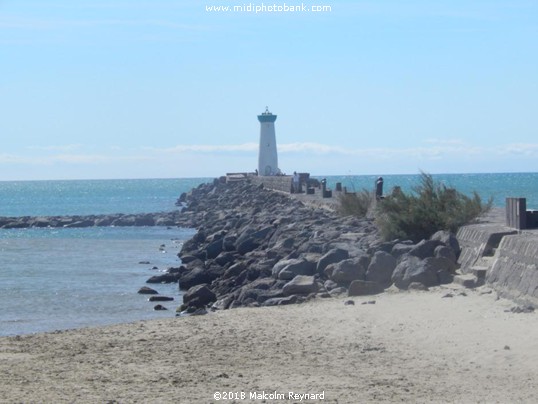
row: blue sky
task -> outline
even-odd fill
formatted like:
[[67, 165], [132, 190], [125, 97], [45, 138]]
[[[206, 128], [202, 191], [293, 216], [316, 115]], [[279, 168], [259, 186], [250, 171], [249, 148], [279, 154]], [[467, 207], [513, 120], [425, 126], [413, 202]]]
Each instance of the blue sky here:
[[145, 0], [0, 0], [0, 180], [117, 178], [211, 177], [234, 171], [252, 171], [257, 165], [259, 126], [256, 116], [268, 107], [275, 115], [280, 168], [285, 172], [306, 171], [316, 175], [365, 174], [497, 172], [538, 172], [538, 4], [535, 0], [443, 1], [356, 1], [306, 0], [301, 4], [331, 6], [326, 12], [207, 12], [209, 6], [277, 5], [300, 6], [301, 1]]

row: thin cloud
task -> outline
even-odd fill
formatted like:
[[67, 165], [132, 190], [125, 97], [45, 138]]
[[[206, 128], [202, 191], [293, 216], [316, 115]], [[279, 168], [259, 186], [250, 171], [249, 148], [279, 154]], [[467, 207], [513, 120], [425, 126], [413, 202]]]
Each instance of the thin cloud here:
[[191, 152], [204, 153], [227, 152], [253, 152], [258, 150], [259, 145], [256, 143], [243, 143], [245, 144], [231, 145], [178, 145], [173, 147], [167, 148], [145, 148], [145, 150], [154, 152], [159, 153], [184, 153]]
[[40, 146], [36, 145], [28, 147], [29, 150], [48, 151], [63, 152], [71, 152], [73, 151], [82, 149], [84, 146], [81, 144], [70, 144], [68, 145], [54, 145]]
[[[465, 143], [452, 145], [434, 145], [427, 147], [411, 147], [402, 149], [392, 148], [348, 148], [318, 143], [304, 142], [306, 143], [285, 143], [278, 146], [279, 153], [283, 155], [294, 154], [302, 158], [314, 155], [323, 155], [333, 157], [354, 158], [372, 161], [446, 160], [456, 160], [462, 158], [474, 158], [478, 156], [497, 156], [501, 158], [520, 157], [538, 157], [538, 144], [524, 143], [519, 143], [491, 146], [473, 146]], [[33, 150], [61, 152], [57, 153], [32, 155], [0, 153], [0, 164], [46, 165], [57, 164], [65, 164], [88, 165], [117, 163], [161, 161], [175, 155], [193, 156], [200, 155], [210, 155], [224, 158], [228, 155], [240, 153], [244, 155], [256, 156], [258, 149], [258, 143], [244, 143], [233, 145], [178, 145], [168, 148], [145, 148], [134, 150], [118, 148], [107, 153], [93, 153], [73, 152], [80, 149], [82, 145], [46, 146], [34, 146]]]
[[538, 156], [538, 144], [531, 144], [517, 143], [515, 144], [511, 144], [502, 146], [498, 148], [498, 153], [504, 155], [513, 155], [534, 156]]

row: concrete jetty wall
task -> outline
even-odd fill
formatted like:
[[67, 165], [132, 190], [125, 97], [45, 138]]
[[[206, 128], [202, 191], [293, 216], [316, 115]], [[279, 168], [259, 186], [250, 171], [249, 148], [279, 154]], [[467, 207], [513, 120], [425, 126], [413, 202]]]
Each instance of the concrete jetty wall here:
[[481, 271], [485, 272], [485, 280], [486, 284], [496, 290], [500, 296], [513, 300], [520, 304], [530, 305], [538, 309], [538, 232], [531, 231], [523, 232], [498, 224], [491, 224], [470, 225], [461, 227], [457, 234], [461, 249], [461, 253], [459, 258], [460, 270], [463, 274], [477, 274]]
[[461, 272], [465, 274], [472, 273], [473, 268], [479, 266], [487, 266], [489, 258], [493, 257], [503, 237], [507, 235], [516, 234], [516, 230], [501, 225], [493, 224], [476, 224], [461, 227], [457, 234], [457, 238], [460, 245], [461, 251], [459, 259], [460, 268]]
[[512, 299], [519, 303], [538, 307], [538, 236], [533, 234], [523, 234], [519, 235], [504, 236], [496, 252], [496, 257], [491, 268], [487, 273], [486, 282], [499, 292], [501, 296]]

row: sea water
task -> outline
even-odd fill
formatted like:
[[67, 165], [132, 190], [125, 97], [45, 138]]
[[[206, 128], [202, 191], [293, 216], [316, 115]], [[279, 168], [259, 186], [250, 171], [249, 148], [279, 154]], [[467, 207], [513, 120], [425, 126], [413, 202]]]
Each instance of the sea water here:
[[[183, 302], [177, 284], [146, 284], [147, 279], [164, 271], [169, 267], [181, 265], [177, 255], [184, 241], [193, 236], [195, 230], [173, 227], [98, 227], [77, 229], [61, 228], [0, 229], [0, 335], [12, 335], [127, 322], [143, 319], [175, 316], [175, 309]], [[160, 212], [176, 209], [175, 202], [181, 194], [210, 179], [187, 179], [60, 181], [30, 181], [0, 182], [0, 216], [79, 215], [91, 214]], [[148, 296], [136, 293], [143, 286], [154, 287], [161, 295], [173, 297], [174, 301], [161, 303], [168, 311], [154, 311], [156, 303], [148, 302]]]
[[[172, 317], [182, 300], [177, 284], [147, 286], [154, 287], [162, 295], [173, 297], [175, 301], [160, 303], [170, 310], [154, 311], [155, 303], [148, 302], [148, 296], [136, 293], [148, 278], [180, 263], [177, 254], [183, 243], [195, 233], [193, 229], [155, 227], [99, 227], [78, 229], [0, 229], [0, 335], [12, 335], [127, 322], [162, 317]], [[99, 180], [67, 181], [24, 181], [0, 182], [0, 216], [76, 215], [118, 213], [150, 213], [177, 209], [175, 202], [179, 195], [202, 183], [213, 180], [208, 178], [187, 179]], [[538, 208], [538, 173], [511, 173], [507, 174], [465, 174], [433, 175], [435, 180], [469, 195], [475, 190], [485, 200], [493, 196], [495, 206], [504, 207], [505, 197], [526, 197], [528, 208]], [[377, 176], [348, 176], [326, 176], [328, 186], [333, 188], [338, 181], [350, 191], [373, 190]], [[420, 174], [408, 175], [383, 175], [386, 192], [397, 185], [407, 192], [420, 183]]]

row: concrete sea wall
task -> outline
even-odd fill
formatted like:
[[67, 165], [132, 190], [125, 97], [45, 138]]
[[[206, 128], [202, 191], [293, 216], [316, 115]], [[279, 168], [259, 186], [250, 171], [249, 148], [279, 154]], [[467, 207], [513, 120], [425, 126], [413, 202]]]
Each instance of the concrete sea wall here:
[[496, 250], [504, 236], [518, 233], [516, 230], [501, 225], [493, 224], [475, 224], [461, 227], [457, 234], [457, 238], [460, 245], [461, 251], [458, 261], [460, 265], [460, 269], [463, 274], [468, 274], [473, 272], [473, 268], [488, 266], [489, 262], [494, 257]]
[[483, 276], [486, 284], [496, 290], [500, 296], [513, 300], [520, 304], [530, 305], [538, 309], [538, 232], [534, 231], [521, 232], [509, 227], [498, 224], [479, 224], [461, 227], [457, 234], [461, 249], [461, 253], [458, 261], [461, 273], [469, 275]]
[[538, 235], [530, 234], [523, 234], [519, 235], [504, 236], [496, 252], [496, 258], [491, 268], [487, 273], [486, 282], [499, 292], [501, 296], [511, 299], [519, 303], [538, 307]]

